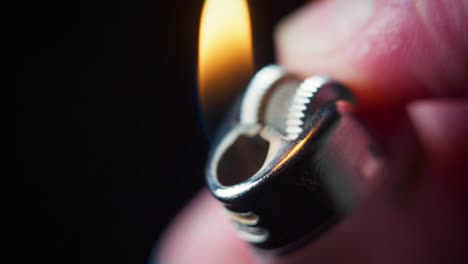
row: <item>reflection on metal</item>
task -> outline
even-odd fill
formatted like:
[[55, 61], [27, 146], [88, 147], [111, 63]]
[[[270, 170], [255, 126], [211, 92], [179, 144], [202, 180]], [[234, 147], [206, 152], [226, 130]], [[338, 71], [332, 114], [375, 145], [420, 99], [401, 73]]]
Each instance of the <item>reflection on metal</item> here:
[[230, 218], [235, 222], [239, 224], [245, 225], [252, 226], [257, 224], [259, 220], [259, 217], [253, 213], [251, 212], [242, 213], [234, 212], [228, 209], [225, 209], [225, 210]]
[[251, 227], [243, 225], [235, 224], [235, 226], [241, 239], [245, 240], [251, 243], [261, 243], [265, 242], [268, 238], [268, 234], [269, 234], [267, 230], [260, 227]]
[[276, 65], [268, 65], [259, 71], [254, 77], [250, 83], [245, 93], [240, 110], [240, 123], [247, 125], [254, 125], [258, 124], [261, 105], [265, 95], [269, 89], [273, 87], [273, 84], [281, 79], [285, 75], [285, 71], [280, 67]]
[[256, 226], [259, 221], [259, 217], [252, 212], [248, 212], [244, 213], [234, 212], [228, 209], [226, 209], [227, 214], [230, 218], [239, 232], [239, 235], [242, 239], [252, 243], [261, 243], [265, 241], [268, 237], [268, 232], [266, 229]]

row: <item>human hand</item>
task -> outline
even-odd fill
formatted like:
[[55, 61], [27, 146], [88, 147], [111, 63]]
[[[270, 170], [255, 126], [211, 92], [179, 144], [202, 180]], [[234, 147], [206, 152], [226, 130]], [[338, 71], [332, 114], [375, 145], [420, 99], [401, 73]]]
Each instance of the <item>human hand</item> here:
[[281, 257], [271, 257], [255, 253], [248, 245], [239, 239], [218, 202], [204, 191], [182, 212], [163, 238], [157, 256], [161, 263], [385, 263], [465, 263], [468, 259], [466, 250], [468, 213], [466, 189], [468, 185], [468, 165], [465, 161], [468, 150], [468, 47], [468, 2], [460, 0], [434, 1], [411, 1], [405, 0], [367, 1], [324, 1], [308, 4], [287, 18], [278, 26], [276, 40], [279, 63], [291, 71], [306, 76], [312, 73], [325, 73], [349, 85], [359, 102], [359, 113], [389, 150], [390, 162], [398, 163], [404, 160], [410, 168], [384, 181], [370, 197], [349, 216], [319, 239], [292, 253]]

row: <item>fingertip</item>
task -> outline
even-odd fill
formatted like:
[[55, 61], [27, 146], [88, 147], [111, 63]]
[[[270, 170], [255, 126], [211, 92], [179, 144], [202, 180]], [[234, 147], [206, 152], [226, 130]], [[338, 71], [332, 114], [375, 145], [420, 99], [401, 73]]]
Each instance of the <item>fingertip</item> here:
[[467, 119], [468, 113], [468, 99], [463, 98], [461, 99], [453, 99], [423, 100], [417, 101], [410, 104], [408, 110], [410, 117], [426, 151], [432, 161], [437, 161], [439, 165], [447, 169], [452, 167], [452, 169], [467, 166], [461, 158], [468, 153], [468, 123]]
[[220, 204], [205, 190], [194, 198], [192, 202], [180, 213], [164, 235], [158, 247], [156, 255], [159, 262], [166, 264], [201, 263], [224, 263], [229, 264], [246, 263], [252, 263], [253, 258], [250, 250], [247, 244], [242, 241], [237, 237], [233, 228], [224, 213]]
[[328, 74], [348, 85], [355, 94], [362, 108], [367, 109], [404, 109], [404, 105], [415, 99], [431, 97], [445, 97], [467, 95], [466, 60], [461, 59], [466, 57], [466, 27], [460, 28], [460, 21], [466, 20], [458, 1], [433, 1], [419, 2], [398, 0], [392, 1], [321, 1], [309, 3], [282, 21], [277, 28], [275, 38], [279, 63], [294, 73], [306, 76], [312, 74]]
[[[352, 68], [342, 68], [343, 54], [341, 49], [352, 36], [352, 29], [357, 28], [365, 21], [369, 13], [358, 11], [367, 9], [361, 7], [360, 3], [348, 5], [334, 1], [310, 1], [302, 7], [281, 20], [276, 27], [274, 36], [276, 47], [276, 53], [278, 61], [282, 66], [295, 73], [304, 76], [314, 73], [333, 73], [335, 77], [341, 78], [353, 74]], [[349, 26], [348, 20], [356, 21], [353, 27]], [[362, 19], [351, 18], [345, 19], [350, 16], [361, 16]], [[338, 17], [338, 19], [331, 19], [330, 17]], [[341, 9], [343, 12], [336, 12]], [[353, 10], [349, 10], [350, 6]]]

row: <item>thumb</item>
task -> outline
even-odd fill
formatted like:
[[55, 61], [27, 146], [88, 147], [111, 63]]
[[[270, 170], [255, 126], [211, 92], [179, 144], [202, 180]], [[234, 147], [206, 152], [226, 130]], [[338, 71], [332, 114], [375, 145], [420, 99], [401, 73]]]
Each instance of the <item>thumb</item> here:
[[468, 59], [468, 28], [466, 24], [468, 20], [468, 2], [453, 0], [442, 1], [368, 0], [349, 1], [341, 0], [311, 2], [285, 19], [278, 27], [276, 33], [277, 54], [280, 64], [293, 71], [305, 75], [324, 72], [350, 85], [362, 107], [374, 109], [392, 108], [418, 98], [431, 97], [468, 96]]

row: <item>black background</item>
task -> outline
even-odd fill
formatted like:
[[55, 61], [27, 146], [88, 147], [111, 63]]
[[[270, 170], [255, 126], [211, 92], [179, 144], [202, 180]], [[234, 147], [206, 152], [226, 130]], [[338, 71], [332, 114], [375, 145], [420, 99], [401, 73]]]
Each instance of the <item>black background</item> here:
[[[180, 209], [203, 185], [203, 172], [205, 159], [209, 144], [204, 134], [197, 109], [196, 76], [197, 39], [199, 18], [203, 1], [154, 1], [72, 2], [68, 1], [23, 3], [14, 8], [12, 20], [7, 25], [12, 36], [7, 38], [8, 52], [13, 55], [13, 62], [8, 65], [14, 78], [16, 98], [16, 160], [14, 178], [17, 188], [7, 202], [10, 206], [6, 212], [7, 227], [14, 235], [6, 241], [14, 246], [13, 257], [18, 263], [145, 263], [164, 228]], [[272, 30], [277, 21], [304, 2], [299, 0], [278, 2], [255, 0], [250, 2], [255, 46], [256, 68], [274, 61]]]

